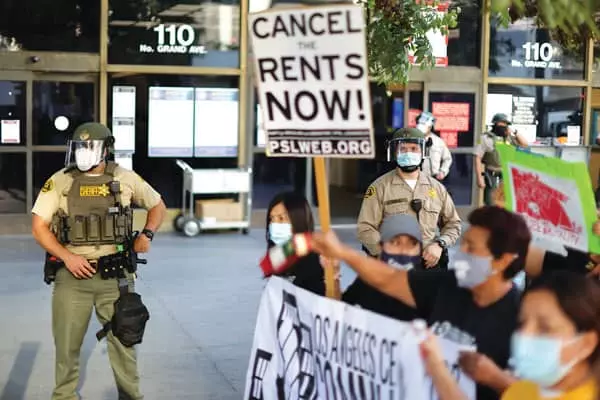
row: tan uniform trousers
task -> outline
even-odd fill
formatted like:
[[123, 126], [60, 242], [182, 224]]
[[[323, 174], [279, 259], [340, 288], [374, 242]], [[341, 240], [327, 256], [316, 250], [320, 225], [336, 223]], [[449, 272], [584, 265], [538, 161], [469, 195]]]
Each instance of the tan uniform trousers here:
[[[79, 380], [80, 351], [90, 320], [93, 308], [95, 310], [97, 319], [103, 325], [112, 318], [114, 311], [114, 303], [119, 296], [118, 283], [116, 279], [102, 280], [98, 274], [89, 279], [77, 279], [65, 268], [61, 268], [57, 273], [53, 291], [52, 306], [52, 326], [55, 345], [55, 388], [52, 395], [52, 400], [75, 400], [79, 399], [76, 392]], [[107, 336], [108, 355], [119, 393], [119, 399], [128, 400], [139, 400], [144, 398], [140, 392], [135, 347], [129, 348], [124, 346], [109, 332]], [[130, 277], [130, 290], [133, 290], [133, 281]]]

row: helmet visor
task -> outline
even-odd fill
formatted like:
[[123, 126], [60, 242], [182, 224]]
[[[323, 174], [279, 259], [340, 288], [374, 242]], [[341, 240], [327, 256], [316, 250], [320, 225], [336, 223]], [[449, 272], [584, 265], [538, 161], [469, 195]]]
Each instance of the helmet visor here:
[[401, 153], [415, 153], [420, 154], [422, 158], [425, 158], [425, 139], [421, 138], [397, 138], [390, 141], [389, 145], [390, 157], [393, 160], [397, 158]]
[[68, 148], [65, 160], [65, 166], [76, 165], [79, 170], [83, 172], [86, 172], [100, 164], [103, 160], [104, 156], [104, 140], [89, 140], [85, 141], [75, 140], [70, 140], [68, 143]]

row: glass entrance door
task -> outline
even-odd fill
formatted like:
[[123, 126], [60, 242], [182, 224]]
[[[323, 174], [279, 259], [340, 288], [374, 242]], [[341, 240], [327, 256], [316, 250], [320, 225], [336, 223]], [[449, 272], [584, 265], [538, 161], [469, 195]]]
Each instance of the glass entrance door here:
[[481, 121], [479, 85], [473, 85], [441, 83], [425, 83], [424, 102], [427, 106], [428, 111], [432, 112], [436, 118], [435, 133], [442, 138], [449, 148], [453, 157], [453, 162], [448, 177], [444, 182], [451, 195], [462, 217], [467, 214], [479, 204], [479, 192], [476, 185], [474, 163], [474, 153], [476, 141], [480, 133]]
[[66, 142], [76, 127], [81, 123], [96, 120], [97, 110], [97, 75], [59, 74], [50, 74], [27, 72], [0, 71], [0, 214], [27, 214], [31, 209], [33, 202], [47, 178], [64, 166]]

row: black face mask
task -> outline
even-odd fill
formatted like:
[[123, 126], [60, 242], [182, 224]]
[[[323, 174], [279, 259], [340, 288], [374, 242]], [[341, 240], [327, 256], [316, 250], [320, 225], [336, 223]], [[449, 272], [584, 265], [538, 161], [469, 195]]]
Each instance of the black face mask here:
[[387, 253], [382, 250], [381, 257], [381, 261], [385, 262], [390, 265], [397, 269], [405, 270], [409, 270], [415, 268], [419, 268], [421, 265], [421, 261], [422, 259], [420, 255], [415, 256], [401, 255], [395, 255]]
[[506, 136], [507, 130], [508, 132], [508, 127], [504, 126], [493, 125], [492, 132], [493, 133], [498, 136]]

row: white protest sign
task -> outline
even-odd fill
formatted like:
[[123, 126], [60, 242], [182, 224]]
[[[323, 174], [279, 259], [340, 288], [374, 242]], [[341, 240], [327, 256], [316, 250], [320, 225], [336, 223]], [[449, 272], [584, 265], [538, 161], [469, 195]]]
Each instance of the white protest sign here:
[[261, 106], [264, 128], [267, 133], [267, 151], [269, 156], [305, 157], [374, 158], [372, 119], [363, 10], [361, 6], [350, 4], [294, 9], [277, 9], [249, 15], [249, 26], [254, 58], [259, 102]]
[[[247, 373], [244, 400], [349, 399], [422, 400], [437, 400], [438, 396], [426, 374], [419, 352], [419, 340], [410, 324], [398, 321], [305, 291], [278, 277], [272, 277], [263, 292], [255, 330], [254, 341]], [[448, 365], [468, 398], [475, 399], [475, 384], [457, 368], [459, 347], [444, 339], [439, 339]]]

